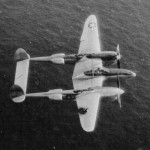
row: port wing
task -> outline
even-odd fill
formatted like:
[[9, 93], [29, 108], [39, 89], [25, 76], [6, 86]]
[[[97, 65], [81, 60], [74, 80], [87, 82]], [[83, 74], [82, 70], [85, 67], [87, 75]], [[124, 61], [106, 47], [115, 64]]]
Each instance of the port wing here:
[[[97, 118], [97, 113], [99, 105], [100, 94], [96, 93], [92, 93], [88, 94], [85, 94], [87, 95], [80, 96], [76, 99], [78, 107], [79, 113], [80, 122], [83, 129], [84, 130], [87, 132], [90, 132], [94, 130], [95, 128], [95, 126]], [[80, 109], [83, 109], [87, 111], [85, 112], [80, 112]]]
[[[97, 20], [95, 15], [90, 15], [85, 22], [83, 32], [80, 41], [79, 51], [78, 54], [88, 53], [99, 53], [101, 50], [101, 46], [99, 40], [99, 36]], [[74, 89], [81, 89], [81, 88], [85, 89], [90, 87], [101, 86], [102, 86], [103, 80], [104, 80], [102, 77], [89, 79], [87, 80], [81, 80], [74, 78], [75, 77], [88, 70], [91, 70], [96, 66], [102, 67], [102, 60], [100, 59], [89, 59], [85, 57], [84, 57], [79, 61], [77, 62], [75, 66], [72, 81], [73, 79], [73, 83]], [[96, 118], [98, 110], [100, 95], [88, 95], [90, 96], [80, 97], [76, 98], [77, 102], [78, 109], [86, 107], [88, 108], [87, 110], [87, 114], [84, 115], [79, 113], [80, 122], [83, 129], [84, 130], [88, 132], [90, 132], [94, 130], [96, 122]], [[81, 101], [79, 100], [82, 99]]]

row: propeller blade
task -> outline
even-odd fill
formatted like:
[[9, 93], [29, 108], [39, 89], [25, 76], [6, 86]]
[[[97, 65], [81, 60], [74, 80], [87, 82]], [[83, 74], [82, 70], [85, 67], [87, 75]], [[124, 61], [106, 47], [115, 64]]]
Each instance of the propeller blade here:
[[121, 58], [119, 45], [118, 43], [116, 48], [117, 56], [117, 67], [120, 68], [120, 58]]
[[117, 66], [120, 70], [120, 60], [118, 58], [117, 62]]
[[120, 108], [122, 107], [121, 103], [121, 99], [119, 94], [118, 97], [118, 101]]
[[117, 76], [117, 87], [120, 88], [120, 83], [119, 76]]
[[[117, 97], [117, 98], [120, 108], [122, 107], [121, 104], [121, 99], [119, 94]], [[119, 75], [117, 75], [117, 84], [118, 88], [120, 88], [120, 84]]]
[[116, 48], [117, 54], [121, 55], [120, 54], [120, 48], [118, 43]]

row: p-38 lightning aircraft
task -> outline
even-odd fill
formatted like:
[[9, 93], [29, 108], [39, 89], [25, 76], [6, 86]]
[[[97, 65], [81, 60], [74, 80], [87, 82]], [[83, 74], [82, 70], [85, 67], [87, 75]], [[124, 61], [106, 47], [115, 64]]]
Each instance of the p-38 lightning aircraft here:
[[[90, 132], [94, 130], [95, 128], [98, 109], [101, 98], [106, 96], [111, 97], [116, 97], [121, 107], [120, 95], [125, 92], [119, 88], [119, 77], [135, 77], [136, 75], [135, 73], [129, 70], [124, 69], [120, 69], [120, 59], [119, 44], [116, 52], [108, 51], [101, 51], [101, 46], [99, 40], [99, 36], [97, 20], [95, 15], [90, 15], [87, 19], [85, 23], [82, 35], [80, 41], [79, 51], [78, 54], [72, 54], [68, 55], [62, 54], [55, 54], [50, 56], [42, 57], [30, 58], [29, 54], [25, 53], [27, 52], [21, 48], [17, 50], [14, 57], [17, 63], [16, 70], [14, 85], [12, 87], [10, 91], [10, 96], [13, 101], [18, 103], [24, 101], [26, 97], [47, 97], [52, 100], [75, 100], [77, 104], [80, 121], [82, 127], [84, 131]], [[53, 63], [60, 64], [70, 64], [75, 63], [75, 66], [72, 79], [74, 89], [70, 90], [65, 90], [59, 89], [49, 90], [48, 92], [34, 93], [26, 93], [28, 76], [29, 64], [30, 61], [49, 61]], [[116, 77], [117, 79], [118, 87], [103, 87], [102, 85], [104, 80], [110, 77]], [[113, 61], [116, 60], [118, 65], [118, 69], [109, 69], [104, 67], [102, 61]]]

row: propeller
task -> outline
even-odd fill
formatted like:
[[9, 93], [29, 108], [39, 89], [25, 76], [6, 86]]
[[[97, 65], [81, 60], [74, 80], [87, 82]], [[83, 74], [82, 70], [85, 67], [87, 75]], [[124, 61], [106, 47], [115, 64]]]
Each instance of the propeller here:
[[121, 58], [119, 45], [118, 43], [116, 48], [117, 56], [117, 65], [119, 69], [120, 67], [120, 58]]
[[[121, 57], [120, 52], [120, 48], [118, 43], [116, 48], [117, 56], [117, 66], [120, 70], [120, 59]], [[120, 88], [120, 84], [119, 75], [117, 75], [117, 87]], [[119, 94], [117, 97], [117, 99], [120, 107], [121, 109], [121, 99]]]

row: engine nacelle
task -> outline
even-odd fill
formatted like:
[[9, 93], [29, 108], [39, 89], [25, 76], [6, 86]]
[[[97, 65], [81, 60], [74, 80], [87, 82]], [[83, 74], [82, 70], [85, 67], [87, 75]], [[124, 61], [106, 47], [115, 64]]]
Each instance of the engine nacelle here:
[[52, 63], [57, 64], [65, 64], [64, 58], [54, 58], [50, 60]]
[[51, 59], [56, 58], [64, 58], [65, 56], [65, 54], [63, 53], [57, 53], [59, 54], [54, 54], [50, 56]]
[[62, 94], [52, 94], [48, 96], [49, 99], [56, 100], [62, 100], [63, 99]]
[[78, 61], [74, 58], [70, 59], [72, 58], [68, 59], [69, 58], [65, 59], [65, 64], [74, 64]]
[[86, 57], [90, 59], [94, 58], [98, 58], [104, 60], [112, 60], [117, 59], [117, 53], [112, 51], [104, 51], [106, 52], [102, 52], [98, 54], [88, 54]]
[[52, 89], [54, 90], [50, 90], [46, 93], [53, 94], [57, 94], [62, 93], [63, 90], [61, 89]]
[[124, 91], [122, 89], [114, 87], [104, 87], [100, 89], [100, 92], [101, 96], [107, 97], [111, 97], [120, 95], [124, 93]]

